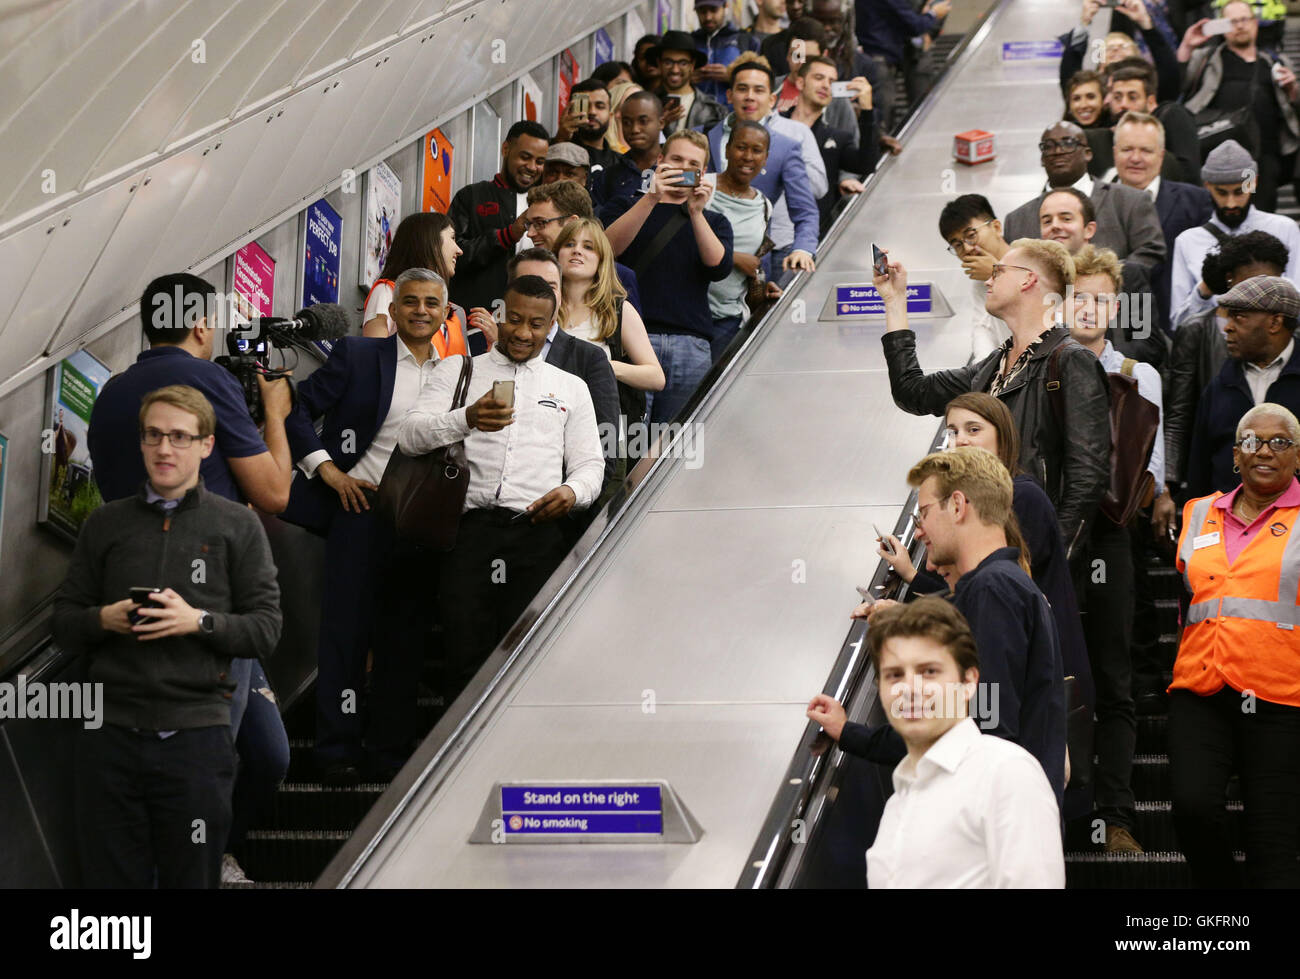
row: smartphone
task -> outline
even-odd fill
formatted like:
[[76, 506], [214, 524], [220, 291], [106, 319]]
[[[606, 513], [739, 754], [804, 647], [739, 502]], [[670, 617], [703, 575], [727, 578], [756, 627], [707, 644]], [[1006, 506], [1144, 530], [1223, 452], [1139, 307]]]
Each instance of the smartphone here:
[[590, 110], [590, 97], [585, 93], [581, 93], [573, 97], [573, 107], [571, 110], [574, 114], [583, 115], [587, 115]]
[[1225, 35], [1233, 30], [1231, 19], [1226, 18], [1219, 18], [1207, 21], [1202, 27], [1203, 33], [1207, 36]]
[[514, 408], [514, 396], [515, 382], [512, 380], [499, 380], [493, 382], [492, 393], [492, 399], [511, 408]]
[[[162, 590], [156, 587], [130, 587], [129, 592], [129, 599], [136, 604], [145, 607], [158, 608], [162, 607], [161, 603], [152, 598], [153, 594]], [[142, 616], [134, 609], [128, 612], [128, 619], [132, 625], [148, 621], [148, 617]]]
[[879, 528], [873, 523], [872, 526], [880, 541], [884, 550], [891, 555], [895, 555], [895, 550], [887, 535], [881, 532]]
[[1271, 70], [1272, 76], [1275, 81], [1278, 81], [1280, 73], [1285, 69], [1281, 62], [1274, 62]]
[[877, 601], [876, 597], [871, 594], [868, 589], [862, 586], [854, 586], [865, 603], [873, 604]]
[[667, 95], [664, 100], [664, 105], [665, 109], [672, 107], [681, 103], [681, 97], [676, 95]]
[[850, 98], [855, 97], [856, 93], [851, 83], [838, 81], [831, 84], [831, 96], [834, 98]]
[[510, 523], [513, 525], [528, 522], [530, 521], [533, 515], [530, 511], [522, 511], [511, 518]]
[[699, 173], [692, 169], [687, 169], [682, 171], [678, 182], [678, 186], [685, 187], [695, 187], [699, 182]]
[[874, 244], [872, 244], [873, 260], [873, 270], [877, 275], [884, 276], [888, 276], [889, 272], [887, 253]]

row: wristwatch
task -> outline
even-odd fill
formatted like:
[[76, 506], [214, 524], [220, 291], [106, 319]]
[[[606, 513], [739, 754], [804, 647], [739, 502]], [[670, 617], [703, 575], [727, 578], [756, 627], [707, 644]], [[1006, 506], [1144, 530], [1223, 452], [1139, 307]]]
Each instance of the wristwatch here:
[[198, 623], [199, 631], [205, 635], [212, 635], [214, 631], [214, 619], [211, 613], [205, 610], [201, 610], [199, 614]]

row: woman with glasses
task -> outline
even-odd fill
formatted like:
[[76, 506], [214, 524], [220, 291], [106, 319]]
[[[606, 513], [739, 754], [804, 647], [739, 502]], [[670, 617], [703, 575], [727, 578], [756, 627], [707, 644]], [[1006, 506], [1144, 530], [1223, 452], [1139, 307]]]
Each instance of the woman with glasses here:
[[645, 412], [645, 392], [661, 391], [665, 383], [665, 375], [651, 345], [641, 317], [626, 299], [626, 294], [615, 274], [612, 248], [600, 223], [592, 219], [577, 219], [561, 230], [555, 244], [563, 281], [563, 299], [558, 312], [558, 323], [567, 333], [600, 346], [610, 358], [619, 387], [621, 412], [629, 425], [642, 423]]
[[[1300, 423], [1289, 409], [1266, 401], [1245, 412], [1237, 426], [1233, 458], [1242, 482], [1229, 493], [1217, 492], [1186, 503], [1176, 564], [1191, 595], [1170, 688], [1168, 736], [1175, 827], [1196, 887], [1299, 887], [1297, 827], [1300, 822], [1300, 530], [1295, 527], [1300, 516]], [[1244, 814], [1240, 819], [1241, 834], [1231, 833], [1224, 799], [1232, 774], [1238, 775]], [[1234, 834], [1245, 849], [1244, 881], [1233, 856]]]

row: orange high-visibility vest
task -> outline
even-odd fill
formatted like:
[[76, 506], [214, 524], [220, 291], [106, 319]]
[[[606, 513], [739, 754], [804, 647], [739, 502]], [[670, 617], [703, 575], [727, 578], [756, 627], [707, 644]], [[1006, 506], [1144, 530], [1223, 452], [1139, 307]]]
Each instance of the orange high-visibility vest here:
[[[468, 351], [463, 320], [460, 315], [460, 307], [449, 305], [447, 315], [442, 329], [435, 333], [432, 339], [432, 344], [440, 359], [460, 354], [467, 355]], [[371, 295], [378, 286], [385, 285], [391, 289], [396, 287], [394, 280], [384, 279], [376, 279], [368, 294], [365, 305], [369, 305]], [[389, 329], [390, 336], [397, 332], [390, 316]], [[388, 315], [384, 309], [384, 316]]]
[[1169, 689], [1185, 689], [1205, 697], [1218, 691], [1225, 683], [1269, 702], [1300, 707], [1300, 533], [1295, 530], [1300, 507], [1279, 507], [1229, 566], [1223, 536], [1224, 511], [1212, 506], [1224, 494], [1218, 493], [1187, 502], [1177, 561], [1192, 597]]

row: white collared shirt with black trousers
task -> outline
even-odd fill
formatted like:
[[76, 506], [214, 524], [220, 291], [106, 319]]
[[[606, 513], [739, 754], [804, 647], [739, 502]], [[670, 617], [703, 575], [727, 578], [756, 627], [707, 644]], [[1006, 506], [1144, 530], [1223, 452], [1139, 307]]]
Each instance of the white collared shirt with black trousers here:
[[586, 509], [597, 499], [603, 483], [604, 463], [590, 392], [582, 379], [545, 362], [542, 351], [526, 362], [511, 361], [496, 347], [475, 359], [465, 404], [472, 405], [499, 380], [514, 380], [515, 420], [500, 431], [486, 432], [469, 427], [466, 407], [451, 410], [452, 397], [460, 375], [463, 359], [454, 356], [440, 363], [400, 428], [399, 445], [406, 454], [421, 455], [463, 439], [471, 474], [455, 546], [443, 556], [437, 605], [449, 670], [466, 683], [562, 561], [568, 549], [558, 520], [541, 523], [514, 519], [535, 501], [564, 484], [576, 495], [574, 509]]
[[[102, 684], [102, 727], [80, 733], [74, 765], [77, 831], [84, 888], [216, 888], [231, 822], [235, 759], [230, 724], [235, 681], [231, 673], [232, 657], [266, 658], [273, 652], [281, 634], [280, 595], [268, 539], [254, 511], [205, 490], [200, 483], [176, 503], [151, 502], [144, 485], [137, 496], [107, 503], [92, 513], [81, 530], [67, 574], [56, 598], [53, 619], [54, 640], [71, 655], [88, 657], [88, 682]], [[100, 608], [127, 598], [133, 587], [171, 588], [192, 607], [210, 613], [211, 627], [192, 634], [148, 640], [103, 629]], [[194, 837], [195, 820], [202, 820], [206, 832], [201, 842]]]
[[[325, 484], [316, 469], [327, 459], [345, 473], [378, 485], [397, 441], [399, 425], [438, 363], [435, 351], [422, 366], [397, 334], [386, 338], [347, 337], [336, 344], [328, 361], [298, 386], [295, 407], [285, 424], [297, 469], [285, 518], [325, 537], [325, 571], [319, 623], [315, 758], [320, 768], [367, 763], [379, 774], [401, 766], [417, 733], [417, 683], [432, 623], [426, 612], [437, 587], [433, 560], [414, 546], [393, 540], [383, 521], [376, 518], [374, 493], [366, 492], [372, 508], [358, 513], [344, 509], [336, 492]], [[374, 650], [369, 703], [362, 703], [367, 650]], [[313, 425], [316, 418], [324, 418], [319, 435]]]

